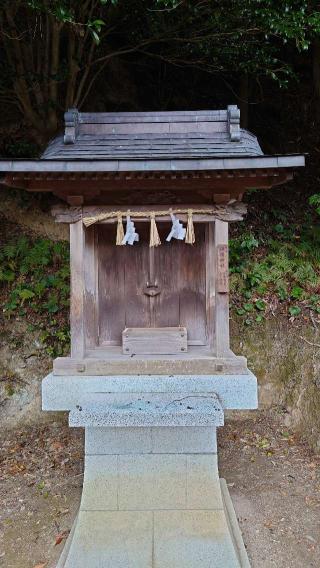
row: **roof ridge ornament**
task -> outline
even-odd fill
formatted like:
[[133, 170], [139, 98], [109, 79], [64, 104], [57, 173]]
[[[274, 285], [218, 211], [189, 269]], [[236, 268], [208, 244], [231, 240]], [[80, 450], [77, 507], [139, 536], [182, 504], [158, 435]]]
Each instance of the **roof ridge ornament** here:
[[72, 108], [67, 110], [64, 115], [65, 127], [64, 140], [64, 144], [74, 144], [76, 139], [78, 135], [79, 127], [79, 112], [77, 108]]
[[227, 109], [228, 125], [228, 129], [230, 136], [230, 140], [233, 141], [240, 141], [241, 136], [240, 125], [240, 109], [236, 106], [238, 105], [228, 105]]

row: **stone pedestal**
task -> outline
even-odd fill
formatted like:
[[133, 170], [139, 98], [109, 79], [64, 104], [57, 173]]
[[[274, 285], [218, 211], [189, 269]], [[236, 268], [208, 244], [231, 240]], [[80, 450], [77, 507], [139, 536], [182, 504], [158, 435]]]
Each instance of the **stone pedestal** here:
[[[249, 563], [226, 486], [219, 479], [217, 459], [216, 428], [223, 425], [224, 411], [221, 399], [224, 391], [225, 407], [236, 406], [236, 399], [232, 400], [237, 388], [230, 392], [222, 382], [219, 396], [216, 377], [90, 377], [83, 382], [83, 377], [55, 377], [51, 375], [45, 379], [43, 389], [44, 406], [56, 410], [59, 405], [67, 405], [70, 411], [69, 420], [70, 426], [85, 427], [85, 466], [82, 498], [78, 516], [59, 562], [57, 568], [168, 568], [233, 568], [248, 567]], [[247, 408], [256, 406], [256, 383], [253, 374], [230, 378], [234, 385], [245, 380], [247, 388]], [[60, 389], [53, 388], [61, 379]], [[100, 391], [95, 389], [98, 378]], [[225, 375], [221, 381], [228, 382]]]

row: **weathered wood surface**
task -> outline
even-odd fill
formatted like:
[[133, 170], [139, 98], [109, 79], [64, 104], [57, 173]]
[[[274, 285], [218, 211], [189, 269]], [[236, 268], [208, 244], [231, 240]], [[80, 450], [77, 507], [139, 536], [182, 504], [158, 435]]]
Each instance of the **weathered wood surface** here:
[[[216, 183], [226, 180], [233, 180], [244, 181], [248, 183], [250, 179], [255, 179], [256, 183], [259, 183], [259, 178], [280, 177], [286, 174], [286, 170], [280, 170], [276, 168], [241, 168], [237, 169], [233, 168], [208, 170], [204, 169], [194, 170], [188, 168], [184, 170], [149, 170], [145, 168], [131, 171], [121, 170], [116, 171], [92, 168], [91, 170], [81, 169], [77, 161], [66, 162], [65, 171], [55, 170], [53, 166], [57, 165], [57, 161], [53, 160], [50, 162], [44, 162], [47, 166], [42, 168], [43, 162], [40, 162], [41, 166], [35, 170], [29, 168], [13, 171], [11, 175], [7, 175], [4, 181], [7, 185], [20, 181], [44, 184], [50, 182], [63, 183], [75, 184], [81, 184], [81, 182], [100, 183], [114, 182], [112, 183], [140, 181], [146, 183], [151, 180], [153, 183], [168, 182], [183, 182], [187, 188], [196, 181], [197, 183], [214, 181]], [[68, 164], [78, 164], [78, 168], [74, 170], [68, 168]], [[0, 161], [0, 167], [4, 166], [4, 161]]]
[[[97, 206], [71, 207], [60, 205], [56, 205], [52, 207], [51, 212], [57, 222], [68, 223], [73, 223], [86, 216], [90, 217], [100, 213], [104, 213], [112, 211], [121, 211], [126, 212], [129, 208], [131, 212], [147, 210], [149, 211], [152, 209], [161, 211], [168, 210], [168, 206], [153, 204], [151, 205], [132, 206], [128, 207], [120, 205], [118, 206]], [[235, 202], [234, 203], [216, 207], [216, 213], [212, 215], [198, 214], [194, 214], [194, 222], [208, 222], [213, 221], [216, 217], [229, 222], [242, 220], [247, 211], [247, 204]], [[187, 204], [180, 207], [186, 209], [199, 209], [199, 204]], [[166, 217], [161, 217], [156, 221], [167, 221], [171, 220], [169, 215]], [[104, 223], [115, 223], [117, 219], [104, 220]], [[178, 215], [181, 220], [186, 221], [187, 215]], [[215, 209], [214, 205], [208, 204], [202, 207]], [[148, 217], [140, 218], [139, 221], [150, 221]], [[179, 208], [179, 206], [172, 205], [172, 209]]]
[[70, 226], [70, 258], [71, 280], [70, 318], [71, 334], [71, 357], [80, 358], [84, 357], [85, 351], [85, 331], [84, 324], [85, 320], [84, 285], [84, 268], [85, 240], [84, 229], [82, 221], [78, 221]]
[[86, 349], [96, 347], [98, 344], [98, 324], [99, 302], [99, 297], [97, 292], [98, 282], [97, 257], [97, 251], [96, 232], [93, 226], [85, 230], [85, 242], [83, 268], [84, 286], [84, 317], [85, 345]]
[[65, 223], [75, 223], [82, 219], [82, 207], [76, 207], [59, 204], [55, 205], [51, 208], [51, 213], [54, 218], [56, 222]]
[[[203, 203], [207, 200], [212, 203], [228, 203], [230, 198], [241, 201], [244, 191], [253, 188], [267, 189], [293, 179], [293, 170], [269, 168], [271, 169], [212, 170], [150, 171], [98, 171], [94, 172], [82, 171], [61, 173], [57, 172], [17, 172], [5, 176], [3, 183], [10, 186], [17, 187], [36, 192], [53, 192], [56, 196], [72, 205], [81, 205], [80, 198], [87, 205], [124, 204], [153, 203], [157, 201], [169, 204], [194, 202]], [[203, 192], [208, 194], [205, 200], [202, 196]]]
[[220, 374], [248, 374], [246, 358], [242, 357], [230, 356], [225, 358], [199, 355], [194, 351], [196, 348], [189, 347], [187, 353], [183, 355], [149, 355], [131, 356], [122, 354], [119, 347], [117, 356], [110, 356], [106, 351], [100, 354], [100, 358], [91, 356], [83, 359], [63, 358], [54, 359], [53, 368], [54, 375], [116, 375], [121, 374], [134, 375], [138, 374], [147, 375], [151, 374], [166, 375], [174, 374], [190, 375], [205, 374], [203, 375]]
[[205, 133], [220, 132], [224, 133], [227, 132], [227, 125], [225, 121], [205, 121], [197, 122], [189, 120], [188, 121], [166, 122], [150, 122], [122, 123], [105, 123], [85, 124], [81, 125], [81, 134], [85, 135], [88, 134], [94, 135], [109, 134], [119, 134], [130, 133], [135, 134], [158, 133], [170, 133], [173, 131], [177, 133], [191, 133], [198, 132]]
[[165, 354], [170, 355], [186, 353], [188, 349], [187, 338], [187, 329], [184, 327], [159, 327], [157, 328], [126, 328], [122, 333], [122, 349], [124, 354], [129, 355], [137, 355], [141, 354], [150, 355], [154, 355]]
[[[206, 256], [205, 227], [201, 224], [195, 226], [196, 242], [193, 247], [177, 240], [167, 244], [165, 240], [172, 226], [168, 223], [160, 223], [158, 228], [163, 245], [151, 251], [149, 245], [149, 224], [139, 222], [135, 225], [141, 240], [133, 246], [115, 247], [116, 225], [97, 224], [98, 246], [99, 315], [99, 340], [102, 345], [121, 344], [121, 332], [126, 327], [172, 327], [183, 326], [187, 328], [189, 343], [203, 345], [207, 343], [206, 330], [206, 273], [205, 260]], [[155, 290], [155, 294], [150, 293], [151, 288]]]
[[217, 274], [216, 278], [217, 284], [217, 293], [229, 293], [229, 275], [228, 252], [228, 244], [218, 244], [216, 249], [217, 261], [217, 267], [216, 265]]
[[206, 110], [196, 111], [192, 110], [172, 111], [163, 111], [123, 112], [106, 112], [108, 113], [83, 112], [79, 113], [79, 123], [83, 124], [88, 123], [110, 123], [125, 122], [134, 123], [135, 121], [142, 122], [161, 122], [192, 121], [196, 122], [203, 121], [227, 121], [227, 112], [226, 108], [221, 110]]
[[[119, 338], [126, 324], [125, 319], [125, 260], [122, 247], [115, 246], [115, 230], [111, 231], [109, 227], [94, 227], [97, 235], [97, 247], [98, 281], [99, 285], [98, 294], [99, 309], [98, 314], [99, 340], [98, 343], [114, 344], [119, 344]], [[113, 246], [110, 246], [110, 239], [114, 239]]]
[[267, 189], [292, 179], [293, 173], [287, 170], [277, 171], [273, 169], [268, 176], [265, 171], [256, 171], [254, 175], [247, 171], [241, 171], [242, 175], [238, 172], [229, 170], [212, 172], [208, 175], [195, 175], [196, 172], [183, 172], [178, 172], [171, 176], [170, 172], [160, 173], [132, 172], [116, 173], [114, 176], [100, 172], [95, 174], [84, 172], [65, 173], [60, 179], [52, 173], [48, 174], [30, 173], [7, 175], [3, 183], [11, 186], [25, 189], [31, 191], [52, 192], [58, 197], [71, 205], [75, 205], [73, 197], [77, 198], [76, 205], [80, 204], [78, 198], [80, 192], [84, 204], [94, 206], [103, 206], [107, 203], [117, 205], [153, 204], [158, 201], [172, 205], [177, 204], [186, 204], [193, 200], [197, 204], [210, 203], [228, 203], [231, 198], [241, 202], [244, 191], [251, 188]]
[[[81, 220], [77, 220], [70, 229], [71, 268], [71, 356], [83, 358], [88, 349], [108, 345], [121, 345], [121, 335], [124, 328], [185, 327], [188, 331], [188, 345], [208, 345], [218, 357], [229, 353], [228, 245], [228, 223], [217, 220], [207, 226], [203, 223], [195, 225], [196, 243], [192, 247], [176, 240], [166, 244], [165, 238], [171, 228], [169, 223], [159, 223], [159, 233], [163, 243], [159, 248], [149, 250], [149, 225], [141, 223], [135, 224], [142, 240], [132, 247], [115, 247], [116, 227], [108, 224], [99, 224], [85, 230]], [[155, 294], [149, 291], [154, 288]]]
[[99, 225], [97, 229], [98, 238], [99, 304], [99, 344], [112, 344], [121, 345], [121, 333], [125, 327], [143, 327], [150, 326], [149, 298], [142, 292], [148, 278], [148, 231], [146, 226], [139, 228], [142, 240], [146, 241], [133, 246], [115, 246], [116, 228], [109, 225]]
[[215, 321], [214, 317], [215, 301], [215, 266], [214, 243], [214, 223], [208, 223], [206, 226], [206, 261], [205, 259], [206, 267], [206, 316], [207, 336], [208, 346], [213, 354], [215, 343]]
[[228, 223], [219, 220], [215, 220], [214, 239], [215, 271], [215, 307], [214, 311], [215, 325], [215, 355], [219, 357], [224, 356], [230, 352], [229, 323], [229, 310], [228, 277]]
[[[183, 242], [175, 242], [172, 252], [173, 278], [168, 282], [168, 287], [178, 288], [179, 292], [180, 324], [185, 326], [188, 331], [188, 340], [191, 345], [206, 345], [208, 341], [207, 334], [206, 309], [206, 250], [205, 225], [201, 223], [194, 226], [196, 240], [193, 246], [187, 245]], [[167, 250], [163, 249], [160, 252], [163, 258], [167, 255]]]
[[192, 130], [199, 132], [208, 130], [212, 132], [227, 132], [229, 141], [239, 141], [241, 137], [240, 122], [240, 112], [237, 106], [231, 104], [226, 110], [204, 111], [171, 111], [96, 113], [81, 113], [76, 109], [70, 109], [65, 114], [65, 127], [64, 144], [74, 144], [79, 136], [79, 134], [105, 132], [116, 133], [123, 130], [127, 133], [134, 132], [142, 132], [151, 133], [160, 132], [189, 134]]

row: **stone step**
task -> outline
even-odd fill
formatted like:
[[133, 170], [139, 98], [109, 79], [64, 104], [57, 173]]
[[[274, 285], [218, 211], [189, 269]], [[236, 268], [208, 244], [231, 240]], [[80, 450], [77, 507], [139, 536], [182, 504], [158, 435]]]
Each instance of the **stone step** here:
[[125, 404], [107, 404], [97, 403], [86, 406], [77, 405], [69, 414], [69, 425], [75, 427], [95, 427], [114, 426], [122, 427], [179, 426], [222, 426], [224, 422], [224, 411], [218, 398], [215, 394], [182, 396], [178, 393], [173, 393], [168, 401], [154, 400], [150, 392], [150, 396], [139, 399], [135, 399]]
[[218, 510], [100, 511], [81, 511], [75, 522], [57, 566], [59, 568], [129, 568], [251, 568], [225, 482], [221, 479], [224, 499], [229, 505]]
[[85, 375], [79, 376], [56, 376], [51, 373], [42, 381], [42, 404], [43, 410], [73, 410], [76, 405], [87, 406], [101, 402], [108, 404], [114, 401], [113, 397], [119, 399], [121, 394], [124, 397], [129, 394], [141, 396], [150, 393], [161, 395], [174, 394], [176, 398], [182, 398], [186, 394], [209, 395], [213, 393], [217, 395], [224, 409], [257, 409], [257, 378], [249, 371], [244, 375], [179, 375], [175, 374], [169, 375], [132, 375], [92, 376]]

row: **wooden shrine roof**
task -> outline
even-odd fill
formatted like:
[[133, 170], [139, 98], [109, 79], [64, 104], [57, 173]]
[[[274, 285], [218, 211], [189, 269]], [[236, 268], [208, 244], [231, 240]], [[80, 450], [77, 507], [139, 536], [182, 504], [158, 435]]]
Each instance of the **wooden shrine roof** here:
[[235, 106], [229, 106], [226, 110], [210, 111], [133, 112], [111, 113], [79, 113], [77, 109], [71, 109], [65, 113], [65, 132], [51, 141], [39, 160], [0, 160], [0, 172], [12, 173], [21, 172], [50, 173], [99, 172], [177, 172], [190, 171], [296, 168], [304, 165], [305, 160], [303, 155], [264, 155], [256, 138], [252, 133], [240, 128], [240, 110]]
[[42, 159], [66, 159], [121, 160], [133, 159], [138, 160], [173, 159], [205, 159], [219, 157], [236, 157], [259, 156], [263, 154], [256, 137], [247, 131], [240, 128], [240, 114], [238, 108], [230, 105], [227, 110], [221, 111], [157, 112], [125, 113], [80, 113], [76, 110], [67, 112], [65, 116], [65, 135], [54, 138], [42, 156]]
[[3, 184], [23, 188], [29, 191], [49, 191], [72, 204], [102, 204], [111, 203], [110, 191], [115, 194], [112, 199], [121, 202], [126, 199], [125, 192], [138, 190], [165, 191], [170, 190], [211, 191], [211, 200], [218, 203], [225, 202], [230, 198], [241, 199], [243, 192], [250, 188], [267, 188], [283, 183], [292, 178], [294, 168], [305, 165], [304, 155], [264, 155], [255, 136], [240, 127], [240, 110], [235, 106], [229, 106], [226, 110], [208, 111], [137, 112], [105, 113], [81, 113], [75, 108], [65, 113], [65, 134], [55, 137], [38, 160], [0, 160], [0, 170], [3, 174]]

